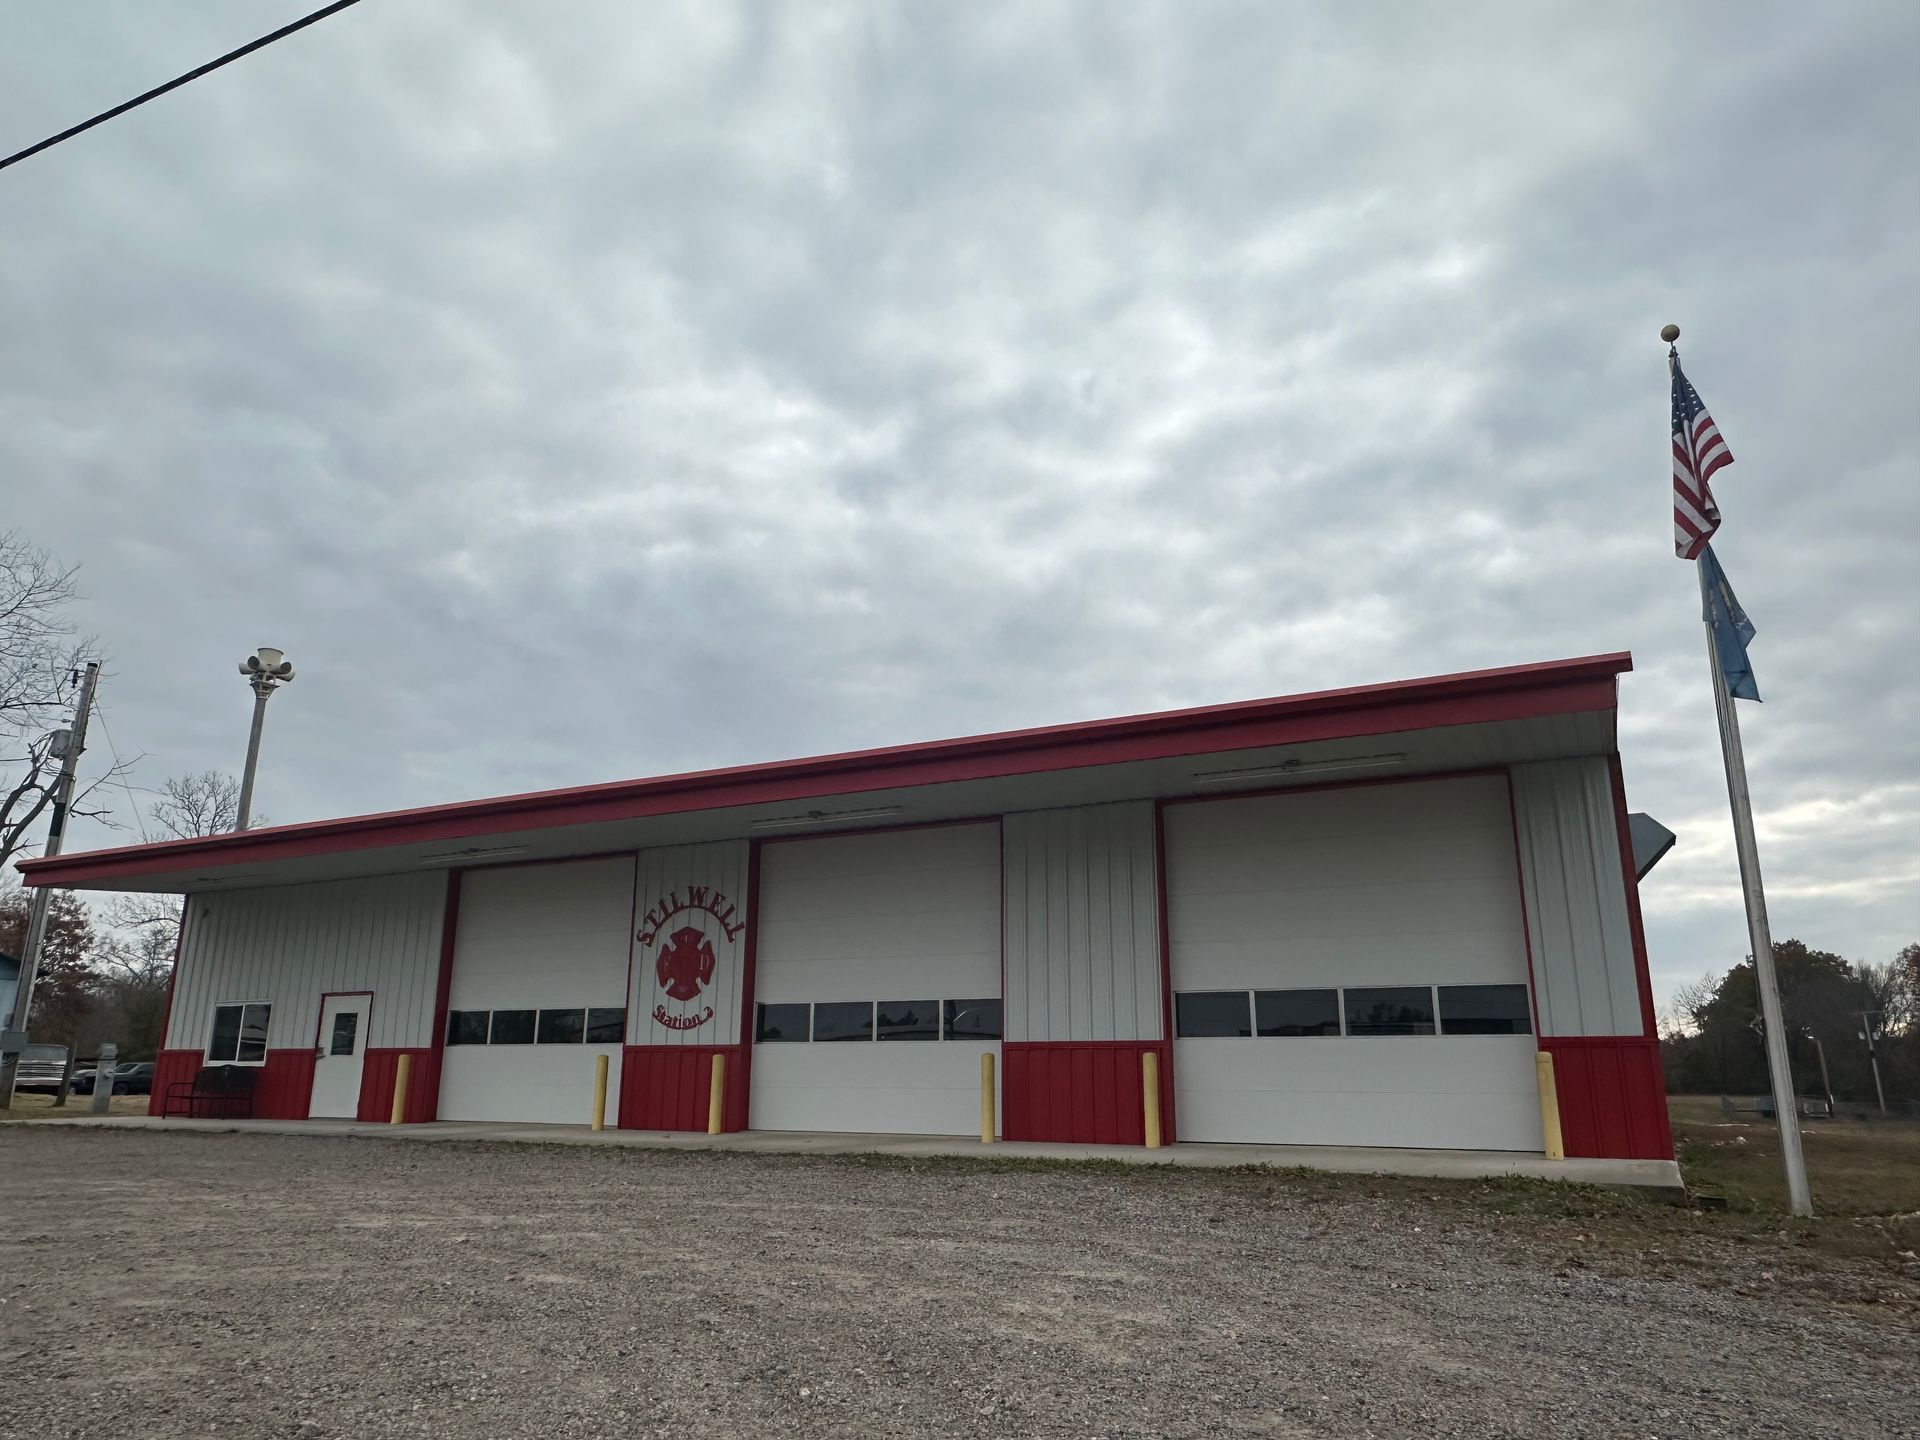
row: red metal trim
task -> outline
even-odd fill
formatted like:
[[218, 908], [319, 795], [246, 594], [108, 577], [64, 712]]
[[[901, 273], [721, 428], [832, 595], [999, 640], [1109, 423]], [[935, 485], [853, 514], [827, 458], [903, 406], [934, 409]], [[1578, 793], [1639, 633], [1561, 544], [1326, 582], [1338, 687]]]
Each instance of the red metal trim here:
[[432, 1032], [428, 1039], [433, 1054], [434, 1084], [432, 1118], [437, 1120], [440, 1104], [439, 1081], [442, 1075], [450, 1001], [450, 992], [462, 890], [463, 871], [457, 869], [448, 870], [447, 887], [443, 913], [443, 928], [436, 985]]
[[1175, 1111], [1177, 1091], [1173, 1076], [1174, 1058], [1173, 985], [1170, 943], [1170, 901], [1168, 891], [1164, 813], [1166, 801], [1156, 801], [1153, 813], [1162, 1010], [1161, 1018], [1163, 1121], [1163, 1140], [1172, 1144], [1177, 1138], [1177, 1117]]
[[1627, 812], [1622, 767], [1616, 752], [1608, 757], [1616, 824], [1617, 847], [1621, 864], [1644, 1030], [1647, 1036], [1657, 1038], [1657, 1025], [1650, 975], [1650, 966], [1633, 858], [1630, 825]]
[[25, 861], [19, 866], [28, 884], [78, 885], [120, 878], [411, 844], [442, 843], [529, 830], [842, 795], [1465, 724], [1616, 708], [1616, 676], [1632, 668], [1630, 655], [1613, 654], [1292, 696], [521, 795]]
[[1644, 1036], [1550, 1036], [1539, 1038], [1540, 1047], [1553, 1055], [1561, 1122], [1567, 1155], [1579, 1157], [1672, 1160], [1673, 1150], [1658, 1039]]
[[1528, 987], [1533, 1033], [1537, 1041], [1542, 1032], [1539, 1013], [1538, 982], [1533, 953], [1531, 949], [1530, 924], [1525, 883], [1525, 869], [1518, 831], [1517, 810], [1510, 767], [1505, 773], [1516, 869], [1515, 878], [1521, 908], [1522, 934], [1526, 953], [1529, 981]]
[[[376, 992], [370, 989], [355, 990], [321, 992], [315, 1020], [314, 1040], [311, 1049], [318, 1051], [322, 1045], [321, 1037], [325, 1005], [327, 999], [361, 995], [367, 996], [369, 1000], [367, 1015], [369, 1035], [371, 1031], [371, 1010], [372, 1000]], [[369, 1047], [363, 1044], [362, 1049], [363, 1056]]]
[[626, 970], [626, 987], [624, 1003], [626, 1014], [622, 1040], [623, 1048], [636, 1043], [633, 1039], [637, 996], [633, 983], [634, 958], [637, 941], [640, 889], [639, 852], [635, 852], [631, 893], [628, 932], [628, 945], [629, 951]]
[[750, 1129], [751, 1069], [755, 1039], [754, 1010], [756, 1000], [760, 886], [761, 842], [749, 841], [747, 883], [747, 920], [742, 952], [741, 1011], [737, 1038], [739, 1049], [738, 1075], [740, 1130]]

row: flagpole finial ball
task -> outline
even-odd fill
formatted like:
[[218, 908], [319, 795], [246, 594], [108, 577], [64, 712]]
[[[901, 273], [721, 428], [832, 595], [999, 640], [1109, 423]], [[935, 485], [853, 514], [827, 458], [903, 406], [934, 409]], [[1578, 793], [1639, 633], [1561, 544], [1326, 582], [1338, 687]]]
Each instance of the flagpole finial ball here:
[[1681, 332], [1678, 326], [1670, 323], [1662, 327], [1660, 334], [1661, 339], [1670, 344], [1677, 341]]

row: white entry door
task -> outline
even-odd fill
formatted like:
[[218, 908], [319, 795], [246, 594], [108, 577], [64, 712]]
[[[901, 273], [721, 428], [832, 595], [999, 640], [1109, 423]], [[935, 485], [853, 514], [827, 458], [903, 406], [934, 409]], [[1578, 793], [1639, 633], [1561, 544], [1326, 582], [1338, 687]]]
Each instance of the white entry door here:
[[311, 1118], [356, 1118], [360, 1095], [370, 995], [329, 996], [324, 1000], [320, 1020], [317, 1055], [309, 1112]]

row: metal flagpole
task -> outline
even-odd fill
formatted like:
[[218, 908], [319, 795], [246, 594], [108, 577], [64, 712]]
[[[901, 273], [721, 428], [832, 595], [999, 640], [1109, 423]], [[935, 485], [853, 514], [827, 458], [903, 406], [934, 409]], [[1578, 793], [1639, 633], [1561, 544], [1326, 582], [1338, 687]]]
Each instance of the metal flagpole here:
[[1714, 695], [1761, 1010], [1790, 1208], [1795, 1216], [1813, 1215], [1775, 970], [1740, 730], [1734, 701], [1728, 689], [1713, 627], [1714, 603], [1704, 562], [1696, 559], [1710, 673]]

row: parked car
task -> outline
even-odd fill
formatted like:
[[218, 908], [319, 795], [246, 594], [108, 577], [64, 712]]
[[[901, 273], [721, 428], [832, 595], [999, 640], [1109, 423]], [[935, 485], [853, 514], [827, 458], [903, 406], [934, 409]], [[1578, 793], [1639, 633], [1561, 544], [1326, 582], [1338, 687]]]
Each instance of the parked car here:
[[33, 1043], [25, 1046], [21, 1053], [15, 1080], [15, 1091], [42, 1091], [58, 1094], [65, 1073], [68, 1057], [67, 1047], [59, 1044]]
[[[138, 1062], [116, 1067], [111, 1092], [116, 1095], [151, 1094], [155, 1066], [150, 1062]], [[71, 1093], [90, 1095], [94, 1092], [98, 1070], [92, 1068], [75, 1071], [71, 1083]]]

